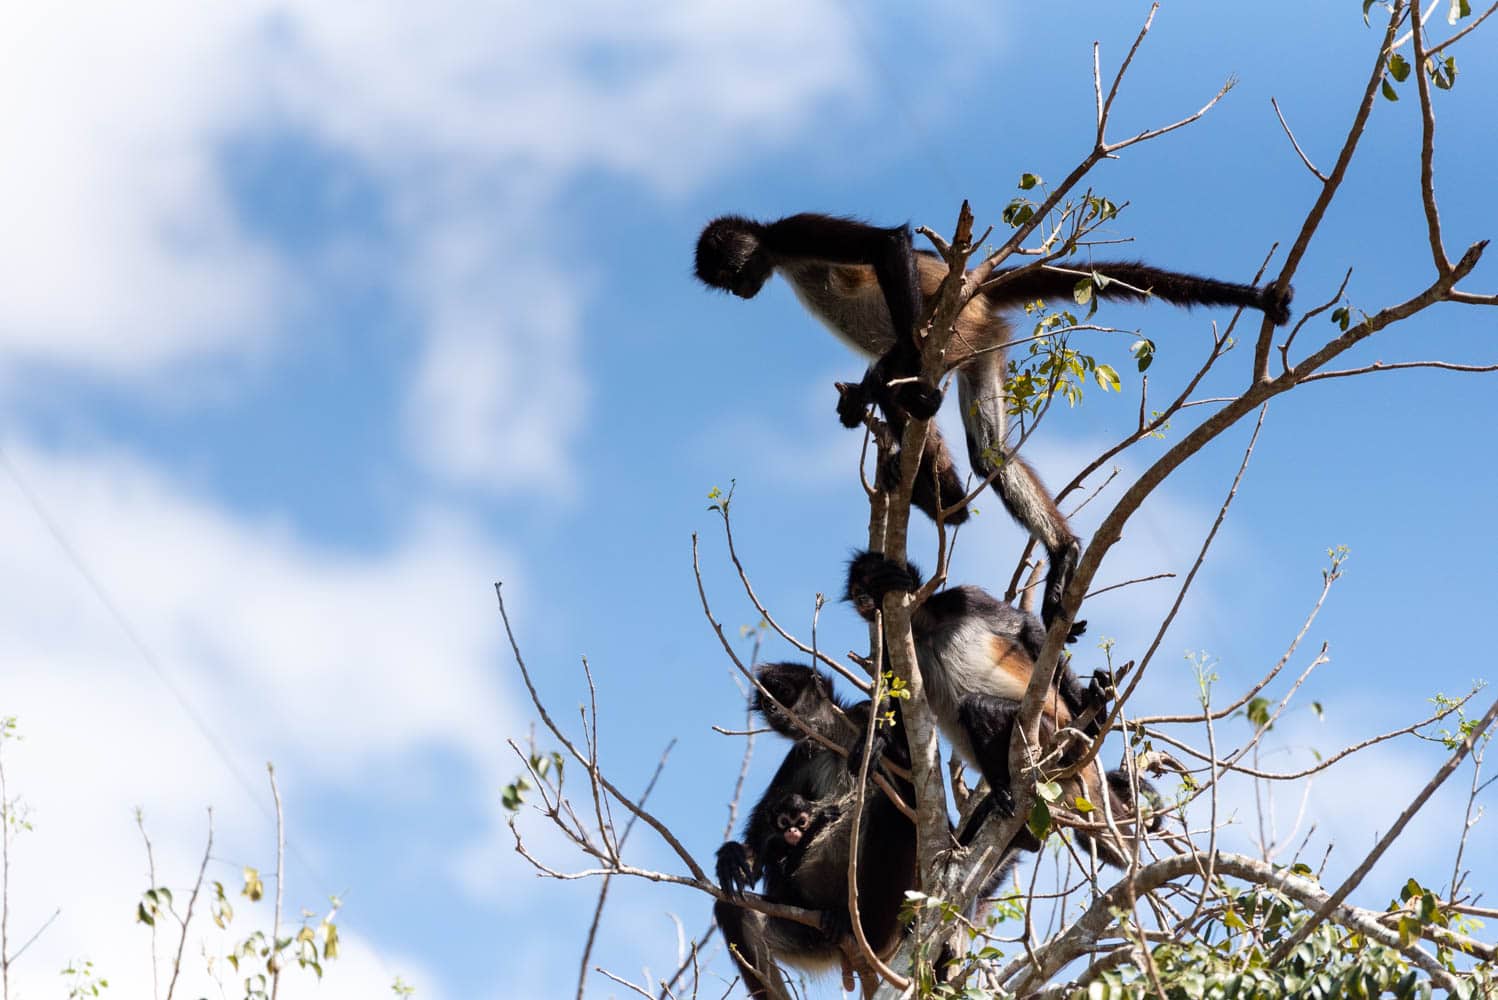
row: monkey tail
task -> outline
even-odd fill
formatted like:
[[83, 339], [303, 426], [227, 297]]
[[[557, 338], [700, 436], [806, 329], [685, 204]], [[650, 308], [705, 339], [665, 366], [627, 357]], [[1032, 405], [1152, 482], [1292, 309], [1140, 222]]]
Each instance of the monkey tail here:
[[1256, 309], [1268, 316], [1275, 325], [1284, 325], [1289, 319], [1293, 288], [1280, 289], [1275, 285], [1260, 287], [1160, 269], [1137, 261], [1119, 261], [1076, 266], [1027, 266], [997, 270], [991, 279], [998, 282], [985, 289], [984, 295], [994, 307], [1014, 306], [1038, 299], [1048, 300], [1072, 297], [1080, 282], [1091, 280], [1092, 288], [1100, 297], [1123, 301], [1143, 301], [1154, 298], [1182, 307], [1205, 306], [1228, 306]]

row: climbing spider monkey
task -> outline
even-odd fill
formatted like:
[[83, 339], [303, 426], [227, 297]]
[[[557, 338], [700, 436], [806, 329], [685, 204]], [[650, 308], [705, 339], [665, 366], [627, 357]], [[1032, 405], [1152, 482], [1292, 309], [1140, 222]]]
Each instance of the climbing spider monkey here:
[[[766, 223], [730, 214], [707, 224], [696, 246], [695, 271], [701, 282], [747, 299], [755, 296], [775, 271], [787, 280], [804, 306], [842, 341], [874, 361], [861, 383], [846, 388], [837, 407], [844, 426], [857, 427], [873, 400], [899, 433], [907, 417], [930, 419], [941, 405], [941, 391], [922, 376], [920, 350], [914, 326], [923, 307], [935, 296], [948, 270], [945, 260], [931, 252], [913, 250], [910, 226], [882, 228], [851, 219], [805, 212]], [[944, 369], [956, 372], [970, 466], [977, 476], [989, 478], [1008, 512], [1046, 548], [1049, 565], [1041, 618], [1048, 627], [1059, 610], [1080, 554], [1080, 542], [1034, 470], [1006, 447], [1005, 349], [1011, 338], [1011, 325], [1002, 312], [1039, 299], [1070, 298], [1078, 282], [1076, 272], [1049, 267], [995, 269], [991, 282], [961, 311], [945, 350]], [[1180, 306], [1228, 306], [1261, 310], [1276, 326], [1288, 322], [1292, 288], [1273, 285], [1262, 288], [1160, 269], [1140, 262], [1091, 263], [1087, 269], [1108, 279], [1094, 284], [1098, 297], [1125, 300], [1156, 298]], [[966, 495], [950, 453], [935, 426], [930, 425], [913, 501], [931, 518]], [[944, 511], [946, 523], [961, 523], [968, 513], [961, 508]]]
[[[958, 586], [935, 593], [912, 611], [911, 629], [926, 698], [942, 732], [959, 756], [982, 773], [991, 789], [957, 839], [969, 844], [983, 821], [994, 811], [1008, 818], [1014, 811], [1009, 752], [1014, 725], [1046, 634], [1039, 621], [974, 586]], [[1081, 731], [1090, 738], [1098, 733], [1114, 692], [1107, 672], [1098, 670], [1085, 685], [1061, 662], [1040, 716], [1040, 746], [1049, 744], [1058, 730], [1091, 712]], [[850, 562], [845, 597], [866, 620], [872, 621], [887, 593], [920, 589], [920, 571], [871, 552], [862, 552]], [[1136, 809], [1127, 773], [1121, 770], [1104, 775], [1095, 760], [1063, 787], [1068, 803], [1080, 796], [1100, 806], [1107, 795], [1109, 811], [1124, 831], [1133, 826]], [[1094, 844], [1102, 861], [1120, 868], [1127, 865], [1127, 849], [1108, 829], [1089, 836], [1078, 829], [1078, 838]], [[1025, 828], [1013, 846], [1034, 850], [1040, 845]], [[1152, 786], [1141, 779], [1140, 787], [1153, 806], [1159, 799]]]

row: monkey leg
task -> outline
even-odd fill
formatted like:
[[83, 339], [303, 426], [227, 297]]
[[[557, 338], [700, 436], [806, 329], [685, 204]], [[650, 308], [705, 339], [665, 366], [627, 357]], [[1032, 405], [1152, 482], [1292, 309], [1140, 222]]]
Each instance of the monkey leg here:
[[791, 1000], [790, 991], [775, 961], [770, 944], [769, 919], [763, 914], [719, 901], [714, 907], [715, 917], [730, 954], [738, 968], [746, 989], [753, 1000]]
[[[1046, 548], [1049, 566], [1040, 616], [1048, 627], [1058, 612], [1080, 556], [1080, 543], [1036, 472], [1025, 461], [1005, 451], [1007, 418], [1002, 370], [1004, 362], [1002, 352], [978, 354], [958, 371], [958, 389], [970, 462], [975, 473], [990, 480], [1007, 511]], [[1085, 630], [1085, 622], [1077, 622], [1069, 639], [1073, 639]]]
[[[920, 463], [913, 485], [911, 502], [935, 523], [941, 510], [948, 509], [942, 523], [949, 525], [963, 524], [970, 516], [967, 506], [954, 506], [967, 494], [950, 450], [936, 425], [933, 421], [927, 425], [927, 433]], [[892, 491], [898, 487], [901, 470], [901, 453], [897, 449], [889, 454], [877, 470], [876, 485], [883, 490]], [[906, 425], [904, 414], [887, 414], [891, 431], [901, 435]]]

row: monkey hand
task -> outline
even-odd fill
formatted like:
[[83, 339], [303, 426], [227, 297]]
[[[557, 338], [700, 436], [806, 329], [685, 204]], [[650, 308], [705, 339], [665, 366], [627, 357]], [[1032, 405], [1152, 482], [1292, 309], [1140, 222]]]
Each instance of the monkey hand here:
[[943, 399], [943, 394], [940, 388], [921, 379], [913, 382], [903, 382], [895, 387], [893, 397], [898, 406], [914, 418], [920, 420], [928, 420], [936, 415]]
[[1096, 707], [1101, 712], [1106, 711], [1108, 704], [1117, 694], [1110, 674], [1106, 669], [1097, 669], [1093, 673], [1085, 693], [1085, 707]]
[[741, 897], [744, 889], [753, 884], [756, 880], [754, 869], [749, 853], [742, 843], [730, 841], [723, 844], [718, 851], [716, 857], [716, 872], [720, 888], [729, 897]]
[[840, 421], [846, 428], [855, 428], [862, 422], [869, 408], [870, 396], [863, 383], [840, 383], [835, 383], [840, 394], [837, 410]]
[[1088, 624], [1086, 620], [1080, 620], [1073, 623], [1070, 629], [1066, 642], [1069, 644], [1076, 643], [1081, 636], [1085, 634]]

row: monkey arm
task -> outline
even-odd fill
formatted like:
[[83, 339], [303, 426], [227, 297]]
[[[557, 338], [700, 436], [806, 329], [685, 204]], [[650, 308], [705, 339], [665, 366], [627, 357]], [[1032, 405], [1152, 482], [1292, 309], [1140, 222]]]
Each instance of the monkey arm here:
[[909, 225], [881, 228], [854, 220], [815, 213], [801, 213], [767, 224], [763, 238], [766, 248], [777, 262], [798, 259], [822, 260], [838, 264], [867, 265], [873, 268], [888, 309], [896, 344], [905, 343], [908, 349], [913, 348], [913, 329], [920, 300], [920, 289]]
[[720, 847], [716, 855], [716, 873], [720, 887], [725, 894], [732, 897], [742, 896], [743, 891], [757, 883], [762, 875], [762, 868], [753, 852], [740, 842], [730, 840]]
[[[839, 404], [839, 417], [850, 428], [858, 425], [870, 402], [878, 402], [887, 414], [900, 410], [918, 419], [928, 419], [936, 414], [942, 399], [941, 391], [921, 378], [921, 360], [914, 329], [922, 297], [910, 225], [882, 228], [849, 219], [804, 212], [766, 225], [763, 238], [766, 249], [776, 263], [806, 259], [872, 267], [889, 314], [893, 346], [868, 369], [857, 388], [845, 392]], [[898, 379], [917, 379], [889, 389], [888, 382]]]

